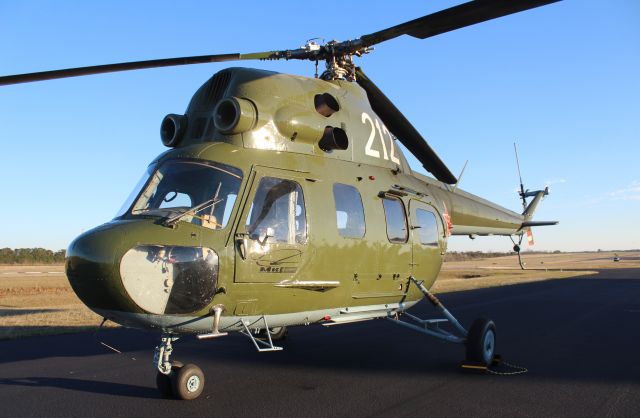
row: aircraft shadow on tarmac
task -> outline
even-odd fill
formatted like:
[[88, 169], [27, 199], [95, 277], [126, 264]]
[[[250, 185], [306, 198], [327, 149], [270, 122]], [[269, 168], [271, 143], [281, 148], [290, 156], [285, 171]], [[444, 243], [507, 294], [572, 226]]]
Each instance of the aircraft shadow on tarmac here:
[[[99, 324], [94, 327], [87, 327], [86, 332], [77, 332], [83, 328], [70, 326], [66, 327], [55, 327], [56, 335], [47, 335], [0, 341], [0, 364], [21, 361], [25, 361], [56, 357], [80, 357], [100, 355], [110, 355], [114, 353], [100, 344], [101, 340], [126, 352], [140, 350], [147, 350], [151, 353], [158, 341], [157, 334], [144, 331], [120, 328], [103, 330], [97, 335], [95, 331]], [[45, 333], [52, 327], [32, 326], [12, 327], [14, 329], [19, 328], [23, 330], [30, 328]], [[0, 335], [4, 327], [0, 326]]]
[[26, 378], [8, 379], [4, 379], [0, 378], [0, 386], [48, 387], [84, 392], [103, 394], [108, 394], [139, 398], [160, 398], [156, 387], [150, 387], [138, 386], [122, 383], [103, 382], [93, 380], [66, 378], [36, 377], [24, 377]]

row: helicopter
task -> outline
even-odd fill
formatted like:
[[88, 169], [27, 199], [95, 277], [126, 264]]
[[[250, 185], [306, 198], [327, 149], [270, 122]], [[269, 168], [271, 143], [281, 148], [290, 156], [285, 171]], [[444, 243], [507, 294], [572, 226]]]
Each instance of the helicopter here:
[[[403, 35], [424, 39], [478, 23], [555, 2], [536, 0], [513, 1], [474, 0], [348, 41], [308, 42], [300, 48], [243, 54], [235, 53], [119, 63], [0, 77], [0, 85], [4, 85], [113, 72], [182, 65], [253, 60], [301, 60], [325, 64], [325, 71], [314, 78], [232, 66], [216, 73], [195, 92], [184, 114], [168, 114], [160, 124], [161, 142], [170, 149], [153, 159], [114, 219], [80, 235], [68, 247], [65, 272], [74, 291], [88, 307], [106, 319], [125, 326], [160, 331], [160, 342], [153, 352], [157, 387], [162, 395], [186, 400], [197, 399], [204, 391], [205, 375], [197, 365], [172, 361], [173, 345], [181, 336], [195, 334], [198, 339], [222, 338], [234, 332], [244, 335], [260, 353], [283, 350], [279, 342], [287, 336], [288, 327], [304, 325], [335, 326], [378, 318], [467, 348], [465, 365], [484, 369], [495, 361], [496, 326], [489, 318], [478, 318], [467, 329], [429, 290], [440, 272], [450, 235], [523, 237], [532, 227], [557, 224], [553, 221], [532, 221], [535, 210], [549, 190], [521, 191], [523, 212], [514, 212], [457, 188], [458, 179], [401, 112], [352, 59], [371, 53], [373, 46]], [[425, 297], [444, 318], [421, 319], [406, 311]], [[433, 178], [412, 171], [398, 142], [414, 155]]]

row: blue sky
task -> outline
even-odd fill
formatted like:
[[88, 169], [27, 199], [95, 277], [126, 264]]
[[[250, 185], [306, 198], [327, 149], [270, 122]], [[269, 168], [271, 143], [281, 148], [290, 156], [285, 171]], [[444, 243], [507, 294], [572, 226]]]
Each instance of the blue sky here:
[[[551, 195], [540, 205], [536, 220], [560, 220], [560, 226], [536, 229], [536, 250], [640, 249], [640, 1], [607, 1], [569, 0], [424, 40], [402, 37], [377, 46], [372, 54], [358, 60], [366, 72], [406, 115], [456, 174], [469, 159], [460, 187], [517, 211], [517, 171], [513, 154], [513, 141], [518, 143], [524, 182], [528, 188], [551, 186]], [[0, 176], [4, 190], [0, 210], [0, 246], [63, 248], [78, 234], [113, 217], [150, 160], [165, 150], [159, 139], [159, 124], [166, 113], [182, 113], [194, 91], [225, 64], [213, 64], [112, 74], [0, 87]], [[387, 27], [460, 3], [451, 1], [397, 2], [241, 2], [166, 2], [156, 1], [68, 2], [28, 1], [0, 3], [0, 71], [2, 75], [125, 61], [217, 53], [249, 52], [300, 47], [308, 38], [349, 39]], [[507, 237], [477, 238], [453, 237], [450, 250], [509, 250], [511, 245]], [[246, 62], [239, 65], [313, 76], [313, 64], [305, 62]]]

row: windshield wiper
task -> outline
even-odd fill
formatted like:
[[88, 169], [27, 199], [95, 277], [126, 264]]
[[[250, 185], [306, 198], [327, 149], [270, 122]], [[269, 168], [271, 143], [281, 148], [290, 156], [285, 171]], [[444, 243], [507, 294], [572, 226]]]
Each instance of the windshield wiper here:
[[215, 208], [215, 205], [224, 199], [217, 199], [217, 196], [214, 197], [203, 202], [191, 208], [186, 211], [171, 217], [165, 218], [162, 222], [162, 226], [172, 227], [182, 218], [187, 215], [191, 213], [195, 214], [200, 211], [211, 206]]

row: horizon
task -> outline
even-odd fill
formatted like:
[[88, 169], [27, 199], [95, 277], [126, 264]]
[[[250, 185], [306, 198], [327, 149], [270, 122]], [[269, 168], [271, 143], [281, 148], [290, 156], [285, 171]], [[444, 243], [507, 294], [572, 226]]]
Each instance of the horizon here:
[[[531, 190], [551, 186], [551, 194], [541, 203], [534, 220], [560, 220], [557, 226], [534, 228], [535, 245], [522, 250], [571, 252], [622, 251], [640, 248], [640, 172], [636, 161], [640, 151], [640, 83], [636, 80], [640, 70], [640, 3], [627, 0], [607, 2], [567, 0], [422, 40], [404, 36], [377, 46], [373, 53], [356, 61], [421, 133], [456, 176], [469, 159], [459, 188], [519, 212], [518, 177], [512, 143], [517, 142], [524, 185]], [[76, 236], [111, 219], [153, 157], [165, 151], [159, 139], [160, 122], [167, 113], [181, 113], [198, 87], [215, 73], [236, 63], [199, 65], [109, 74], [0, 87], [0, 120], [4, 129], [0, 175], [5, 181], [5, 204], [0, 206], [0, 248], [66, 248]], [[0, 45], [2, 75], [165, 57], [296, 48], [310, 38], [349, 39], [428, 14], [463, 2], [438, 0], [424, 4], [411, 2], [397, 6], [375, 1], [365, 7], [334, 1], [324, 2], [326, 8], [339, 11], [328, 24], [325, 16], [285, 4], [247, 3], [253, 12], [249, 14], [233, 5], [189, 1], [188, 20], [178, 16], [169, 2], [53, 3], [30, 1], [0, 5], [3, 37], [12, 41]], [[508, 237], [449, 237], [449, 251], [506, 252], [513, 246]], [[252, 61], [242, 65], [311, 77], [315, 68], [312, 62]], [[414, 171], [425, 173], [419, 163], [404, 150]]]
[[[611, 252], [640, 252], [640, 248], [628, 249], [608, 249], [586, 250], [567, 251], [557, 250], [540, 250], [529, 248], [521, 249], [521, 254], [532, 253], [548, 254], [559, 253], [588, 253]], [[447, 250], [446, 253], [472, 253], [495, 254], [500, 254], [511, 255], [516, 253], [513, 250], [503, 251], [468, 250]], [[2, 247], [0, 250], [9, 249], [13, 251], [22, 250], [26, 250], [41, 249], [57, 253], [61, 251], [68, 251], [64, 248], [58, 249], [54, 249], [35, 246], [37, 247], [24, 247], [18, 248]]]

